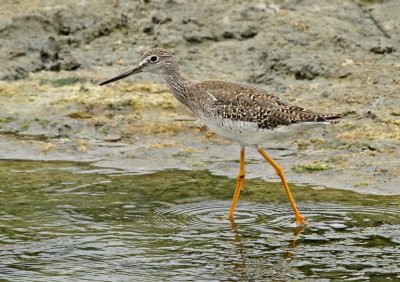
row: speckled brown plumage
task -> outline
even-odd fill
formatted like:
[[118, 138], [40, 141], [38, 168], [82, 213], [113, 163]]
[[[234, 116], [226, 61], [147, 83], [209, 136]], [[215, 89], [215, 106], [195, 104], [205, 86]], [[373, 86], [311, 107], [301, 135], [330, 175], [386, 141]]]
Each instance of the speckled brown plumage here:
[[211, 115], [223, 119], [230, 119], [236, 121], [257, 122], [257, 126], [262, 129], [272, 129], [283, 126], [301, 122], [323, 122], [342, 117], [338, 114], [328, 114], [316, 113], [297, 106], [291, 105], [278, 97], [264, 90], [251, 86], [228, 82], [218, 81], [207, 81], [203, 82], [190, 84], [186, 90], [189, 93], [196, 93], [194, 96], [195, 103], [191, 102], [190, 108], [200, 107], [202, 112], [207, 112]]

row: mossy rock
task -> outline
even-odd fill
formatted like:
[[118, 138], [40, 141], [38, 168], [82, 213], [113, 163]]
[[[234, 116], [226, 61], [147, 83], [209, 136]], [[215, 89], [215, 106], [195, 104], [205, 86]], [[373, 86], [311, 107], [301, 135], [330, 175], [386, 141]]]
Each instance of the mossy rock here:
[[75, 84], [79, 82], [83, 82], [84, 81], [82, 78], [76, 77], [71, 77], [67, 78], [62, 78], [53, 80], [49, 79], [42, 79], [40, 82], [41, 85], [48, 84], [46, 85], [50, 85], [54, 87], [61, 87]]
[[299, 173], [310, 173], [315, 172], [328, 170], [333, 169], [333, 166], [327, 164], [313, 163], [311, 164], [305, 164], [297, 165], [292, 168], [293, 171]]

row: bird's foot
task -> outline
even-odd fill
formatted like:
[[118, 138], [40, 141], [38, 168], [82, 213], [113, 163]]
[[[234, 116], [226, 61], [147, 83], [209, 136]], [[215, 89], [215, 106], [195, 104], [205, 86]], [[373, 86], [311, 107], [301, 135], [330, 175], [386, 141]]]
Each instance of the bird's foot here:
[[300, 215], [296, 216], [296, 224], [297, 226], [301, 226], [304, 227], [308, 225], [308, 223], [304, 216]]

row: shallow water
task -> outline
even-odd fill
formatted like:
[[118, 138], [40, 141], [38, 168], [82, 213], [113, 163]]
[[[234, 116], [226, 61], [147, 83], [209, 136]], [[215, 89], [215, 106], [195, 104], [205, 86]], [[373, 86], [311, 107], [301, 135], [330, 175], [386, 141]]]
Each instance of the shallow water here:
[[1, 194], [0, 227], [0, 279], [7, 281], [140, 281], [236, 281], [310, 279], [364, 280], [381, 277], [400, 279], [400, 197], [361, 195], [353, 192], [328, 189], [316, 190], [306, 186], [291, 186], [300, 208], [311, 224], [297, 235], [290, 208], [280, 184], [254, 180], [247, 181], [238, 206], [234, 223], [226, 219], [235, 180], [211, 175], [207, 172], [170, 170], [147, 175], [127, 175], [122, 171], [95, 168], [88, 165], [72, 163], [0, 161]]

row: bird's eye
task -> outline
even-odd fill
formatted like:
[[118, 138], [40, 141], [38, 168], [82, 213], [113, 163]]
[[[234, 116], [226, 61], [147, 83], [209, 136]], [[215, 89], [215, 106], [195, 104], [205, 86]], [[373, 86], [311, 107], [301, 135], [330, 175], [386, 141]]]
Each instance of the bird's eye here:
[[152, 56], [149, 58], [149, 62], [154, 63], [158, 61], [160, 59], [156, 56]]

